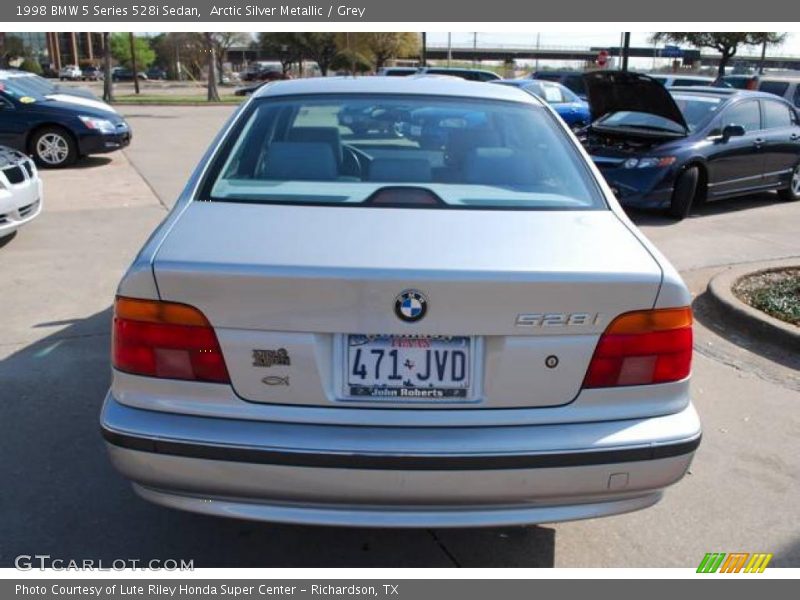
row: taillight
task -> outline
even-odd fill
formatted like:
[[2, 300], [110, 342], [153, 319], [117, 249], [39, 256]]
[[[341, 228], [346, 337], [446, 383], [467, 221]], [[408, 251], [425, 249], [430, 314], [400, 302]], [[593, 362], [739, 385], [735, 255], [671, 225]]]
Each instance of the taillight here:
[[224, 359], [214, 330], [202, 312], [195, 308], [184, 304], [120, 297], [116, 297], [112, 338], [112, 364], [116, 369], [129, 373], [153, 377], [225, 383], [230, 381]]
[[613, 320], [599, 340], [585, 377], [583, 388], [591, 388], [653, 384], [681, 380], [688, 376], [691, 370], [692, 348], [692, 313], [689, 307], [638, 311], [623, 314]]

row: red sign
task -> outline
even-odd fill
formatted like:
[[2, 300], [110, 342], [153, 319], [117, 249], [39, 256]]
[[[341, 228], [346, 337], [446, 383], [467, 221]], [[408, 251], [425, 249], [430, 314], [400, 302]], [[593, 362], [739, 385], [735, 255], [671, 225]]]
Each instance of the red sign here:
[[609, 57], [609, 52], [606, 50], [601, 50], [598, 54], [596, 61], [598, 65], [602, 67], [606, 65], [608, 61]]

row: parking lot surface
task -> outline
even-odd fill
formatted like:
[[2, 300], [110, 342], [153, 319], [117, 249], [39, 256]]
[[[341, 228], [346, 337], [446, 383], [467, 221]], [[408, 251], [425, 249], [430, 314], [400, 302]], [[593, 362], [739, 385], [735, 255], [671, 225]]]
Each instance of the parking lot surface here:
[[633, 214], [634, 219], [683, 274], [696, 297], [696, 351], [692, 391], [704, 425], [704, 438], [690, 473], [653, 509], [618, 517], [563, 524], [483, 530], [379, 530], [302, 527], [233, 521], [170, 511], [140, 501], [108, 464], [98, 429], [98, 412], [109, 381], [109, 312], [117, 281], [149, 233], [166, 214], [194, 165], [233, 108], [132, 106], [122, 110], [134, 130], [133, 144], [125, 152], [83, 160], [75, 169], [45, 172], [45, 211], [0, 248], [0, 383], [0, 416], [5, 440], [0, 462], [4, 492], [0, 496], [0, 566], [11, 566], [17, 554], [45, 554], [65, 558], [176, 558], [193, 559], [196, 566], [428, 566], [695, 567], [706, 552], [774, 552], [773, 566], [800, 566], [800, 358], [797, 353], [748, 340], [726, 325], [706, 303], [702, 294], [709, 279], [727, 265], [800, 255], [800, 204], [782, 203], [769, 194], [711, 204], [680, 224], [649, 214]]

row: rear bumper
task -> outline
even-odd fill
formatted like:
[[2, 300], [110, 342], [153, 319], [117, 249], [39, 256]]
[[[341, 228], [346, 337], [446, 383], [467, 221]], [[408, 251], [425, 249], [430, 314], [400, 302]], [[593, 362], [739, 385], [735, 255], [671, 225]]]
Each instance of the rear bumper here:
[[658, 501], [664, 488], [682, 478], [700, 441], [700, 423], [691, 404], [680, 413], [645, 419], [561, 425], [486, 427], [367, 427], [260, 422], [197, 417], [137, 409], [119, 404], [109, 393], [100, 422], [112, 462], [144, 498], [171, 507], [221, 516], [270, 521], [359, 526], [487, 526], [560, 521], [605, 516], [644, 508]]

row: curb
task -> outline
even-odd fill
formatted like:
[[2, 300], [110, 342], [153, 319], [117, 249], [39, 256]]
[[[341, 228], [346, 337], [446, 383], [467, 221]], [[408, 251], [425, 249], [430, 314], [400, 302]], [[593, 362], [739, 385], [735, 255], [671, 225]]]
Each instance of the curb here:
[[729, 267], [711, 279], [707, 288], [708, 294], [724, 318], [737, 328], [774, 344], [800, 349], [800, 328], [791, 325], [749, 306], [734, 295], [732, 289], [738, 280], [747, 275], [763, 271], [771, 271], [800, 266], [800, 257], [763, 262], [751, 263]]

